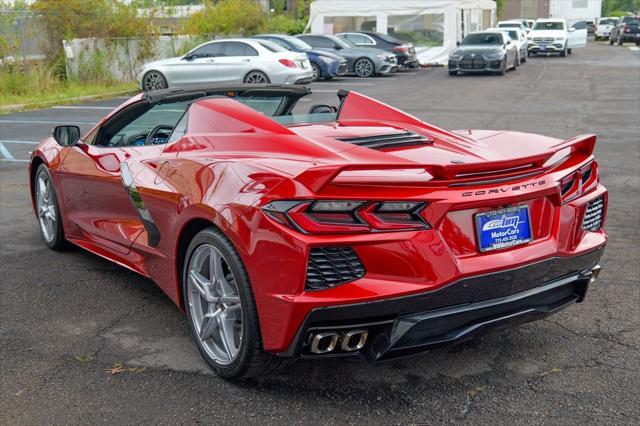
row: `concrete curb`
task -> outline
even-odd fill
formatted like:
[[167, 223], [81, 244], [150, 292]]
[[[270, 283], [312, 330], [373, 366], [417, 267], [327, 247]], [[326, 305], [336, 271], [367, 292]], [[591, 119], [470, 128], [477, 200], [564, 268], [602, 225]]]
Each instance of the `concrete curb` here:
[[80, 102], [103, 99], [121, 95], [133, 94], [138, 92], [138, 89], [132, 89], [123, 91], [102, 93], [95, 95], [89, 95], [65, 98], [50, 101], [24, 104], [18, 104], [3, 106], [0, 107], [0, 115], [28, 110], [43, 108], [59, 105], [65, 105], [73, 103]]

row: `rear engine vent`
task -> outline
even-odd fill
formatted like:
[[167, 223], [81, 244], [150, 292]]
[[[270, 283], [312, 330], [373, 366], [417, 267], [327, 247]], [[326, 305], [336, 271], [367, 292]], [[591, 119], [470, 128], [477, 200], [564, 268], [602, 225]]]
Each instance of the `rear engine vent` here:
[[364, 137], [344, 138], [337, 138], [338, 140], [373, 149], [379, 149], [403, 147], [420, 145], [424, 145], [434, 142], [426, 136], [409, 131], [402, 131], [404, 132], [389, 134], [377, 135]]
[[359, 258], [353, 249], [349, 247], [322, 247], [320, 248], [312, 248], [310, 253], [305, 288], [307, 290], [319, 290], [328, 288], [358, 279], [364, 276], [365, 270]]
[[605, 208], [604, 196], [601, 196], [589, 202], [586, 209], [583, 221], [583, 229], [590, 231], [596, 231], [601, 228], [604, 216], [604, 206]]

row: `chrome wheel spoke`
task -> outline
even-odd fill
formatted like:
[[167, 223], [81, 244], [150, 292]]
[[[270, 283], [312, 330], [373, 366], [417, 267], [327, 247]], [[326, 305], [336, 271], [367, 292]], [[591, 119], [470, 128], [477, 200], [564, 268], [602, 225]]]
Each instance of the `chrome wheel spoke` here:
[[217, 317], [218, 328], [220, 335], [220, 339], [223, 346], [225, 352], [231, 361], [233, 357], [232, 348], [236, 349], [234, 342], [228, 339], [233, 338], [233, 331], [227, 330], [227, 322], [221, 315]]
[[212, 287], [212, 283], [199, 273], [199, 272], [191, 270], [189, 274], [189, 278], [193, 284], [195, 289], [206, 302], [210, 303], [214, 303], [218, 302], [218, 298], [213, 294]]
[[210, 338], [218, 323], [218, 319], [222, 312], [221, 308], [214, 312], [205, 314], [200, 326], [199, 336], [201, 340], [206, 340]]

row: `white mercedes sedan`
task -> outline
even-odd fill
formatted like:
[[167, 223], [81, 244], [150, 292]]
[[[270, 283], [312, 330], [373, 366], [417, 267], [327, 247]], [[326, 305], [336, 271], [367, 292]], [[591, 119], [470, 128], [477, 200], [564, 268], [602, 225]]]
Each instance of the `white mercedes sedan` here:
[[301, 84], [307, 84], [312, 80], [313, 72], [306, 54], [289, 51], [267, 40], [243, 39], [223, 39], [209, 42], [199, 45], [184, 56], [159, 60], [145, 64], [137, 79], [139, 87], [146, 91], [208, 83]]

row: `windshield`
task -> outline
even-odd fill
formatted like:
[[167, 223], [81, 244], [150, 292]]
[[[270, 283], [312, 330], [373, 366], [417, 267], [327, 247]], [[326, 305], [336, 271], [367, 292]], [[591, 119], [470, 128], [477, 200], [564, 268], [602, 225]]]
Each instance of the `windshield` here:
[[326, 36], [329, 38], [337, 44], [344, 48], [352, 48], [356, 47], [356, 45], [349, 41], [345, 39], [339, 38], [335, 36]]
[[629, 17], [625, 17], [622, 21], [623, 23], [631, 25], [640, 25], [640, 18]]
[[617, 22], [617, 20], [613, 19], [603, 19], [599, 21], [599, 25], [615, 25]]
[[555, 21], [557, 22], [537, 22], [534, 26], [533, 30], [564, 30], [564, 23], [559, 21]]
[[518, 23], [500, 23], [498, 26], [498, 27], [503, 28], [520, 28], [522, 24]]
[[465, 46], [472, 45], [501, 45], [503, 41], [502, 40], [502, 35], [495, 33], [479, 33], [467, 35], [464, 39], [461, 44]]

